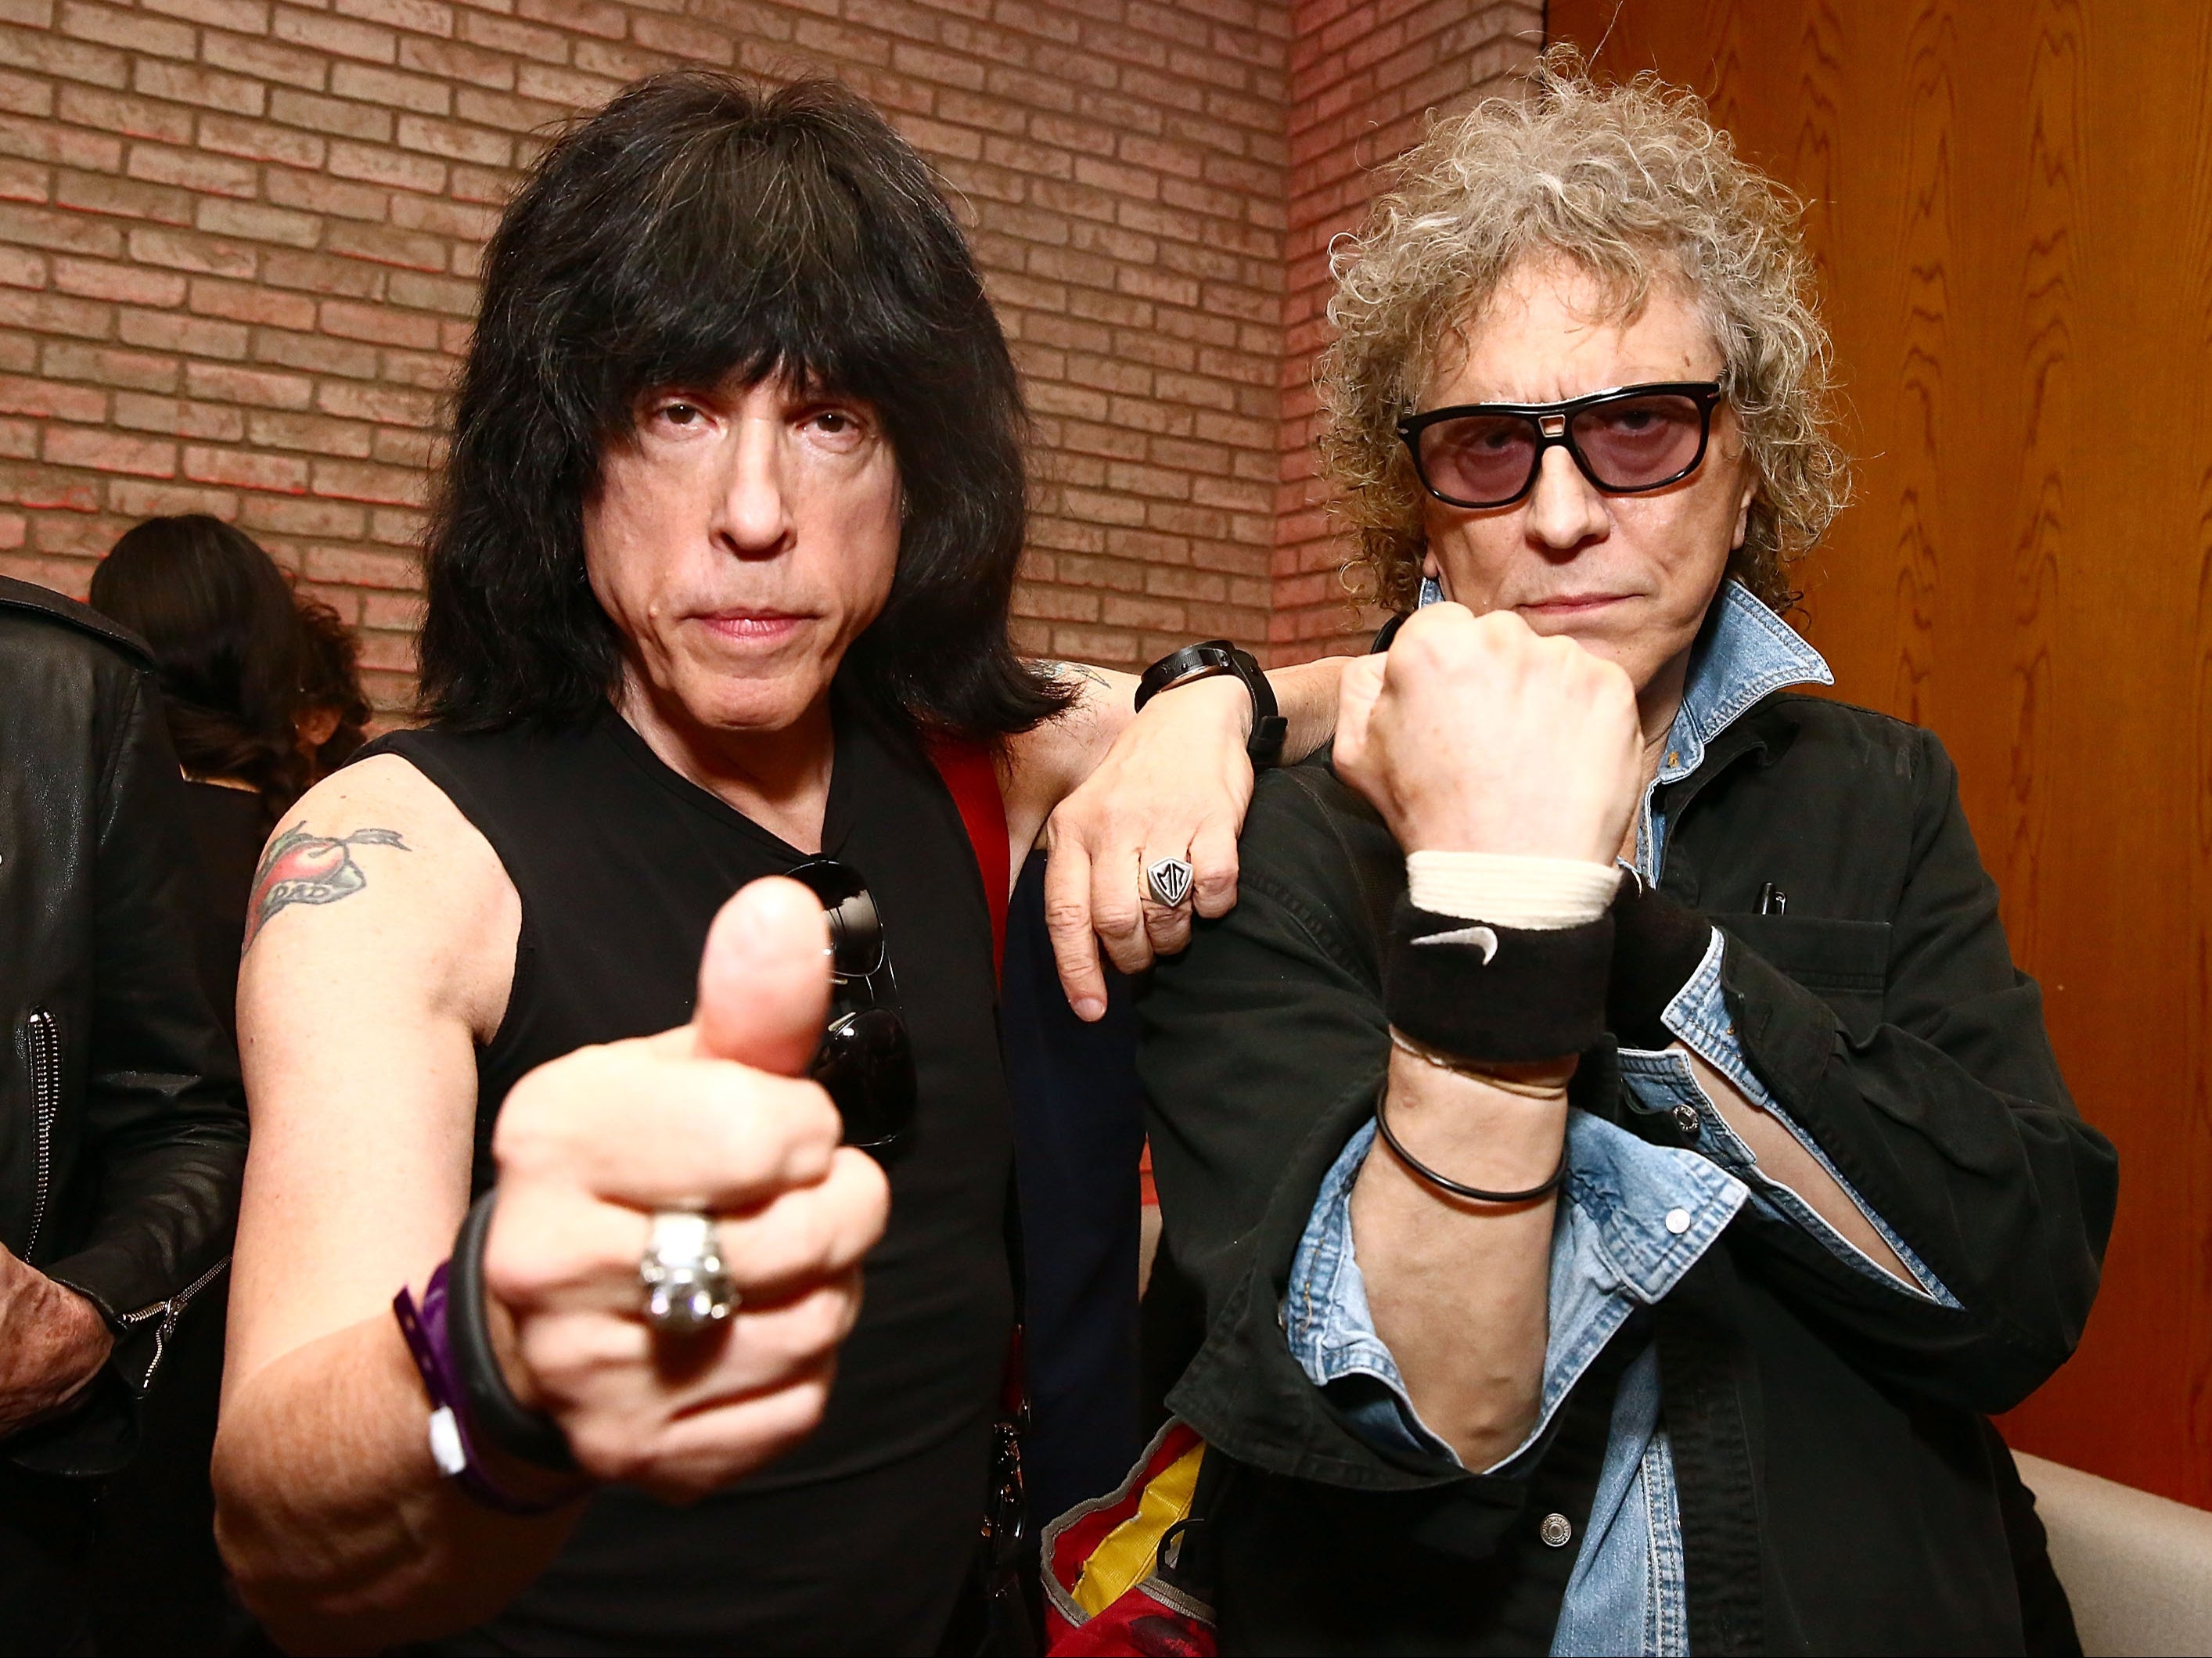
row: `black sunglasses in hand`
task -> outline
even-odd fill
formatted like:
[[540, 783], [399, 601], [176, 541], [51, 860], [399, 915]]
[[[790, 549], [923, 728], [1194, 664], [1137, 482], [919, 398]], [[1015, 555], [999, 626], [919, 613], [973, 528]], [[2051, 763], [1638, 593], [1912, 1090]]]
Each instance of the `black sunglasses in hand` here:
[[917, 1085], [910, 1041], [901, 1013], [882, 923], [864, 878], [853, 866], [834, 859], [815, 858], [787, 872], [815, 893], [822, 903], [830, 928], [833, 992], [830, 1019], [808, 1073], [827, 1091], [844, 1121], [844, 1143], [867, 1150], [881, 1162], [890, 1163], [907, 1150], [917, 1111]]
[[1518, 501], [1534, 488], [1547, 449], [1562, 446], [1591, 485], [1608, 494], [1634, 494], [1661, 489], [1686, 477], [1700, 465], [1709, 441], [1711, 412], [1723, 396], [1717, 381], [1654, 383], [1609, 389], [1553, 404], [1461, 404], [1405, 416], [1395, 428], [1425, 489], [1449, 506], [1474, 509], [1501, 507]]

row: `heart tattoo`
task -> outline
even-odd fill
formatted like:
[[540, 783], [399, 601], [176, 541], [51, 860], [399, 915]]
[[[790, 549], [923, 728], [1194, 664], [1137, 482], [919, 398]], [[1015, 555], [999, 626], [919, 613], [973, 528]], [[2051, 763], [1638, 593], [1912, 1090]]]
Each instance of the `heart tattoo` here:
[[256, 875], [244, 944], [249, 949], [260, 931], [278, 911], [292, 904], [327, 904], [362, 890], [368, 879], [349, 851], [355, 846], [380, 846], [410, 851], [397, 831], [382, 828], [365, 828], [343, 837], [314, 836], [296, 824], [283, 832], [265, 849]]

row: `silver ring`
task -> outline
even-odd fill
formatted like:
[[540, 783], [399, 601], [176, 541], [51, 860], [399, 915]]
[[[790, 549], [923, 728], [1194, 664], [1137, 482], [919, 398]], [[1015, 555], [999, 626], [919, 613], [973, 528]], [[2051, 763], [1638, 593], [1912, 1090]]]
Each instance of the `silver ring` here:
[[664, 1211], [653, 1214], [647, 1242], [640, 1261], [639, 1274], [645, 1320], [657, 1333], [678, 1337], [692, 1335], [727, 1319], [741, 1300], [725, 1267], [714, 1222], [710, 1216], [690, 1212]]
[[1180, 907], [1188, 896], [1194, 874], [1192, 864], [1183, 858], [1163, 858], [1148, 865], [1144, 872], [1147, 891], [1156, 902], [1170, 909]]

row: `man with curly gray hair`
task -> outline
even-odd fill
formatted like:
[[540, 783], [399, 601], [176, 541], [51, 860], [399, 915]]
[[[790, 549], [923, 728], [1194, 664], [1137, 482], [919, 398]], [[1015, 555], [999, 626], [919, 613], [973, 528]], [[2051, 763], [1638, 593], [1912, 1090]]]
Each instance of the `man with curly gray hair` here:
[[1783, 622], [1790, 567], [1844, 501], [1848, 469], [1827, 428], [1828, 355], [1789, 196], [1738, 158], [1694, 98], [1649, 79], [1602, 87], [1555, 54], [1526, 102], [1496, 100], [1434, 127], [1338, 259], [1337, 341], [1323, 364], [1328, 456], [1377, 592], [1409, 613], [1387, 647], [1346, 672], [1334, 759], [1263, 779], [1246, 825], [1239, 906], [1161, 969], [1143, 1005], [1165, 1278], [1189, 1289], [1188, 1364], [1168, 1403], [1207, 1446], [1185, 1509], [1208, 1542], [1164, 1552], [1213, 1608], [1224, 1650], [2018, 1652], [2066, 1643], [2072, 1631], [2010, 1459], [1983, 1415], [2018, 1403], [2071, 1352], [2094, 1294], [2116, 1192], [2111, 1146], [2077, 1117], [2046, 1041], [2037, 987], [2014, 968], [1942, 747], [1928, 731], [1785, 687], [1831, 682], [1820, 657]]

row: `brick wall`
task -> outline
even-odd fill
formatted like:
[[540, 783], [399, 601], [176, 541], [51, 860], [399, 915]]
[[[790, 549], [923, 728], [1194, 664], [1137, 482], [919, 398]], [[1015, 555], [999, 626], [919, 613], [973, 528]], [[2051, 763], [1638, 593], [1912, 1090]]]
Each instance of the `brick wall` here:
[[826, 69], [877, 100], [951, 182], [1027, 380], [1038, 423], [1038, 513], [1016, 623], [1024, 647], [1128, 665], [1209, 633], [1262, 642], [1275, 608], [1278, 653], [1311, 654], [1331, 627], [1310, 590], [1323, 542], [1304, 515], [1281, 516], [1304, 440], [1299, 371], [1285, 371], [1285, 282], [1300, 350], [1310, 350], [1316, 229], [1360, 194], [1361, 132], [1502, 71], [1499, 32], [1527, 26], [1528, 7], [1497, 7], [1449, 26], [1286, 0], [0, 0], [0, 569], [78, 593], [114, 536], [146, 513], [205, 509], [245, 525], [312, 589], [362, 624], [380, 699], [395, 708], [408, 695], [418, 579], [413, 558], [444, 392], [466, 341], [483, 238], [547, 125], [653, 68], [694, 62], [774, 76]]
[[1329, 242], [1339, 234], [1358, 228], [1373, 192], [1374, 170], [1419, 140], [1425, 112], [1452, 112], [1492, 92], [1507, 91], [1530, 69], [1543, 43], [1543, 7], [1521, 0], [1484, 6], [1464, 0], [1294, 0], [1291, 103], [1287, 113], [1290, 165], [1282, 378], [1282, 456], [1276, 515], [1271, 631], [1273, 660], [1285, 664], [1364, 647], [1381, 616], [1357, 603], [1340, 576], [1348, 550], [1330, 525], [1314, 441], [1317, 426], [1311, 376], [1315, 357], [1328, 337]]

